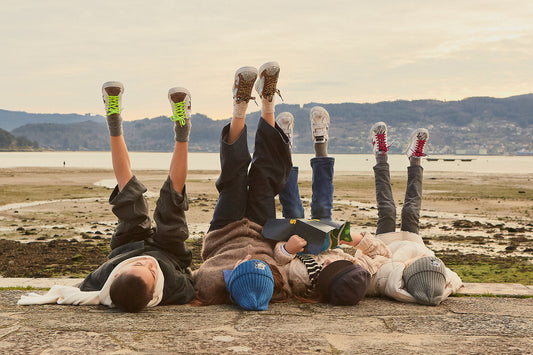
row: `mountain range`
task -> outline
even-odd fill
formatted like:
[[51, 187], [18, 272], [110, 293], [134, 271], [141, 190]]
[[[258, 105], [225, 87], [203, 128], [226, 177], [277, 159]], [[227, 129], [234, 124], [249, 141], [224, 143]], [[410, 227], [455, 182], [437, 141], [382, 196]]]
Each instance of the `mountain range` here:
[[[427, 127], [431, 133], [427, 151], [433, 154], [527, 154], [533, 152], [533, 93], [505, 98], [474, 97], [456, 101], [420, 100], [403, 100], [361, 104], [355, 103], [326, 104], [310, 103], [302, 105], [282, 104], [276, 105], [276, 112], [289, 111], [295, 118], [293, 153], [313, 153], [309, 114], [310, 109], [317, 104], [329, 111], [331, 119], [328, 147], [330, 153], [370, 153], [369, 130], [374, 122], [383, 121], [389, 125], [389, 140], [397, 142], [390, 147], [391, 153], [399, 153], [404, 150], [412, 130], [419, 127]], [[57, 150], [109, 150], [107, 127], [103, 116], [70, 114], [41, 114], [0, 110], [0, 128], [11, 133], [14, 137], [24, 137], [30, 142], [37, 142], [41, 148]], [[124, 135], [131, 151], [171, 151], [173, 147], [173, 135], [172, 124], [166, 116], [132, 121], [123, 121]], [[190, 151], [217, 152], [220, 131], [229, 120], [213, 120], [203, 114], [193, 114], [190, 142]], [[254, 134], [260, 115], [258, 110], [247, 115], [249, 143], [252, 147]]]

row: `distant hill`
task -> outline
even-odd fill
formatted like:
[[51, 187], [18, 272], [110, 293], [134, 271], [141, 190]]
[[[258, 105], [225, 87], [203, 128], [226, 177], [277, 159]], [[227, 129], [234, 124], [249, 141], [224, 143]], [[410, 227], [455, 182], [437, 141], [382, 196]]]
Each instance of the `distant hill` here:
[[29, 113], [18, 111], [9, 111], [0, 109], [0, 128], [9, 131], [11, 131], [16, 128], [28, 124], [51, 123], [58, 123], [62, 124], [73, 123], [77, 123], [90, 120], [91, 121], [102, 121], [103, 116], [86, 114], [87, 115], [71, 114], [51, 114]]
[[[313, 147], [310, 129], [309, 110], [316, 105], [323, 106], [330, 113], [331, 121], [329, 148], [330, 153], [370, 153], [369, 130], [374, 122], [383, 121], [388, 124], [390, 141], [398, 141], [390, 148], [393, 153], [403, 152], [412, 130], [418, 127], [427, 127], [430, 131], [429, 152], [435, 154], [514, 154], [533, 150], [533, 93], [505, 98], [473, 97], [458, 101], [417, 100], [411, 101], [404, 100], [366, 104], [349, 103], [333, 104], [308, 103], [302, 106], [298, 105], [282, 104], [276, 106], [276, 112], [289, 111], [295, 116], [294, 153], [313, 153]], [[23, 136], [36, 141], [42, 146], [58, 150], [109, 150], [107, 127], [103, 116], [51, 115], [28, 114], [17, 112], [21, 122], [30, 122], [11, 131], [16, 136]], [[149, 119], [124, 122], [124, 134], [131, 151], [170, 151], [173, 146], [173, 132], [171, 124], [166, 116]], [[220, 130], [229, 120], [213, 120], [201, 114], [194, 114], [192, 120], [190, 151], [217, 152]], [[260, 112], [250, 113], [247, 118], [249, 145], [253, 146], [253, 139]], [[0, 128], [5, 120], [5, 115], [11, 115], [10, 111], [0, 110]]]
[[0, 128], [0, 150], [33, 150], [39, 148], [38, 142], [31, 141], [24, 137], [16, 137], [10, 133]]
[[[69, 150], [76, 151], [85, 150], [94, 151], [110, 149], [108, 128], [103, 117], [100, 122], [88, 121], [66, 124], [51, 123], [29, 124], [14, 129], [13, 134], [17, 136], [26, 136], [38, 142], [44, 147], [56, 150]], [[134, 151], [171, 151], [174, 146], [174, 133], [172, 123], [167, 117], [157, 117], [157, 118], [123, 122], [123, 131], [129, 150]], [[190, 139], [190, 151], [208, 151], [213, 152], [218, 151], [220, 131], [226, 122], [212, 120], [201, 114], [196, 114], [191, 117], [193, 126]]]

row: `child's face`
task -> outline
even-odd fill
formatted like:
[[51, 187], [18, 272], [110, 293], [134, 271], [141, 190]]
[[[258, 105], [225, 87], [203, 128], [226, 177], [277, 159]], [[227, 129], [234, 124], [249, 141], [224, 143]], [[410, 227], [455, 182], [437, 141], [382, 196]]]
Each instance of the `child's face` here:
[[158, 279], [158, 268], [156, 263], [157, 262], [150, 258], [139, 258], [134, 262], [125, 266], [119, 273], [124, 273], [124, 272], [136, 275], [137, 276], [144, 280], [144, 281], [149, 287], [154, 289]]

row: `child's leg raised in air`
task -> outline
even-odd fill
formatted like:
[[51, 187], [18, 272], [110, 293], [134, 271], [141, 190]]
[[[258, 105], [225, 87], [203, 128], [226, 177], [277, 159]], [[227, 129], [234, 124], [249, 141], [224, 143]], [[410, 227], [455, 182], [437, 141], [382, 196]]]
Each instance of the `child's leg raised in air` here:
[[258, 80], [256, 84], [256, 89], [260, 96], [262, 105], [261, 112], [265, 117], [260, 118], [255, 138], [255, 148], [252, 162], [248, 177], [248, 200], [246, 208], [246, 217], [262, 226], [267, 219], [276, 217], [274, 197], [283, 189], [290, 172], [292, 164], [289, 141], [282, 129], [276, 124], [274, 114], [274, 95], [279, 92], [277, 85], [280, 70], [278, 62], [269, 62], [260, 67]]
[[327, 146], [328, 146], [330, 118], [328, 112], [323, 108], [319, 106], [315, 106], [310, 111], [310, 117], [312, 133], [315, 151], [315, 157], [310, 160], [313, 173], [312, 178], [311, 218], [316, 219], [324, 219], [331, 220], [331, 215], [334, 189], [333, 184], [334, 165], [335, 159], [332, 157], [328, 157]]
[[[282, 208], [282, 214], [284, 218], [304, 218], [304, 209], [301, 201], [298, 184], [298, 175], [299, 171], [298, 167], [293, 166], [287, 179], [287, 181], [283, 188], [279, 193], [279, 198]], [[276, 118], [276, 122], [288, 138], [292, 155], [292, 141], [294, 126], [294, 116], [289, 112], [281, 112]]]
[[219, 229], [230, 223], [244, 218], [246, 209], [248, 169], [251, 160], [247, 143], [247, 131], [245, 123], [246, 112], [251, 95], [254, 83], [257, 77], [257, 70], [253, 67], [242, 67], [236, 71], [233, 88], [233, 116], [230, 124], [226, 125], [222, 130], [220, 144], [220, 153], [221, 173], [216, 183], [219, 196], [209, 231]]
[[188, 167], [188, 143], [191, 126], [191, 95], [185, 88], [177, 87], [169, 90], [168, 96], [173, 112], [172, 120], [174, 121], [175, 144], [169, 170], [169, 176], [161, 188], [154, 215], [157, 228], [153, 240], [158, 247], [179, 257], [180, 266], [184, 268], [189, 267], [191, 260], [191, 253], [185, 243], [189, 235], [185, 212], [188, 208], [188, 201], [185, 189], [185, 183]]
[[386, 124], [382, 122], [377, 122], [371, 129], [370, 134], [373, 147], [373, 151], [376, 158], [376, 164], [373, 168], [375, 177], [376, 198], [378, 210], [378, 220], [376, 234], [381, 234], [395, 231], [396, 223], [396, 210], [391, 187], [389, 166], [388, 161], [387, 128]]
[[410, 143], [407, 150], [407, 154], [411, 165], [408, 168], [408, 177], [404, 203], [401, 215], [401, 231], [408, 231], [417, 234], [419, 233], [419, 221], [422, 197], [422, 191], [423, 169], [421, 165], [421, 157], [425, 156], [424, 149], [426, 143], [429, 138], [429, 132], [425, 129], [417, 129], [412, 133]]
[[102, 92], [106, 113], [107, 122], [110, 135], [110, 142], [112, 157], [112, 162], [113, 168], [117, 181], [120, 190], [122, 190], [127, 183], [132, 177], [131, 165], [127, 148], [122, 132], [121, 102], [124, 89], [122, 83], [114, 81], [103, 83]]
[[237, 70], [235, 74], [235, 79], [233, 87], [233, 114], [226, 140], [227, 144], [233, 144], [241, 134], [245, 126], [245, 119], [249, 101], [251, 99], [255, 100], [255, 98], [251, 96], [253, 85], [257, 77], [257, 69], [253, 67], [248, 66], [246, 67], [242, 67]]
[[188, 144], [191, 125], [190, 119], [191, 117], [191, 95], [186, 88], [176, 87], [169, 90], [168, 97], [173, 113], [171, 118], [174, 122], [175, 144], [170, 166], [169, 173], [172, 185], [176, 192], [181, 193], [185, 184], [188, 170]]
[[134, 241], [140, 241], [151, 235], [151, 223], [148, 213], [148, 206], [143, 194], [146, 190], [145, 186], [133, 176], [128, 151], [122, 133], [121, 102], [124, 90], [123, 86], [120, 82], [112, 81], [103, 84], [102, 91], [110, 136], [113, 169], [117, 180], [117, 186], [111, 195], [109, 201], [112, 206], [112, 211], [118, 217], [119, 222], [111, 240], [111, 248], [114, 249], [124, 244]]
[[274, 97], [276, 93], [280, 95], [277, 85], [280, 70], [279, 63], [272, 61], [264, 64], [260, 67], [258, 80], [256, 82], [255, 87], [260, 97], [261, 103], [261, 116], [268, 124], [274, 127], [275, 125], [275, 102]]

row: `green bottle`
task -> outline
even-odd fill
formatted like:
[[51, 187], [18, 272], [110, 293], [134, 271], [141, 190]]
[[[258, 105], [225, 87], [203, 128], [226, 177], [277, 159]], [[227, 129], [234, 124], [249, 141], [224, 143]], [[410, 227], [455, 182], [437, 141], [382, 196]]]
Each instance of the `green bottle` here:
[[350, 233], [350, 223], [348, 222], [344, 222], [336, 228], [332, 230], [328, 233], [331, 243], [331, 247], [329, 248], [334, 248], [338, 246], [340, 241], [342, 240], [347, 242], [351, 242], [352, 240]]

